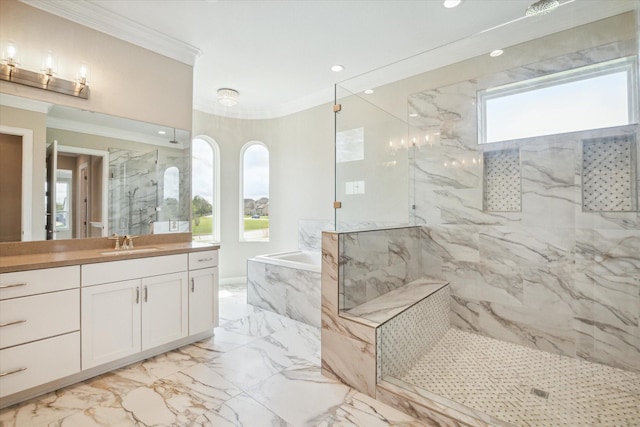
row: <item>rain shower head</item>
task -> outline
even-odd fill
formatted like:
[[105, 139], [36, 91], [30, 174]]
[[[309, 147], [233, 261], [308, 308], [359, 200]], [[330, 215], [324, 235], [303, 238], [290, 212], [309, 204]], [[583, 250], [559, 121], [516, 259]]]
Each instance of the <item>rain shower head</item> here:
[[538, 16], [547, 14], [551, 12], [557, 8], [560, 4], [558, 0], [539, 0], [529, 6], [526, 10], [525, 15], [529, 17], [534, 16]]
[[176, 130], [174, 127], [173, 132], [173, 139], [169, 141], [170, 143], [174, 144], [178, 144], [179, 142], [180, 141], [176, 140]]

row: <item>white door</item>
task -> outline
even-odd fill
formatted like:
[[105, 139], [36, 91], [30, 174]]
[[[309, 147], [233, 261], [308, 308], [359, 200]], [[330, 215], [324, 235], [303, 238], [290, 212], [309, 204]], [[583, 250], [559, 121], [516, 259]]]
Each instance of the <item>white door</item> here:
[[190, 277], [189, 286], [189, 334], [192, 335], [200, 332], [211, 331], [217, 326], [218, 312], [217, 306], [218, 296], [218, 267], [192, 271], [189, 273]]
[[52, 240], [56, 239], [56, 221], [57, 217], [56, 206], [56, 185], [57, 163], [57, 158], [58, 152], [57, 147], [58, 143], [54, 140], [47, 148], [46, 155], [46, 183], [47, 187], [46, 196], [47, 201], [46, 212], [46, 240]]
[[184, 272], [146, 278], [142, 279], [142, 349], [145, 350], [188, 336], [188, 274]]
[[142, 297], [140, 279], [81, 288], [82, 312], [81, 320], [82, 342], [82, 368], [86, 369], [137, 353], [141, 350], [141, 338], [140, 333]]

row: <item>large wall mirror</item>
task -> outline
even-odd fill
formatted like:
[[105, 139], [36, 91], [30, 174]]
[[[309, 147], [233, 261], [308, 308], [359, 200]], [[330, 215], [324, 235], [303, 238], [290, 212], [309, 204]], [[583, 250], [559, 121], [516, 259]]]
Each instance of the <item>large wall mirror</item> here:
[[117, 234], [141, 235], [190, 231], [190, 136], [188, 131], [36, 101], [0, 93], [0, 213], [0, 242], [99, 237]]

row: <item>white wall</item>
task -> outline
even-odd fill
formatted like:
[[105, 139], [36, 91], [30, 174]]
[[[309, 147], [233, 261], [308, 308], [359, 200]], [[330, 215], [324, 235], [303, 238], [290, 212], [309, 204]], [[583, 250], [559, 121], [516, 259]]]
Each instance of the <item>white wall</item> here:
[[[220, 147], [221, 181], [220, 187], [221, 223], [220, 275], [222, 279], [246, 276], [246, 260], [255, 255], [293, 250], [298, 248], [297, 228], [299, 219], [332, 219], [334, 155], [333, 117], [332, 106], [328, 104], [280, 118], [268, 120], [244, 120], [223, 118], [194, 110], [193, 136], [205, 135], [214, 139]], [[240, 208], [240, 150], [245, 143], [253, 140], [262, 141], [270, 150], [270, 242], [239, 242]]]

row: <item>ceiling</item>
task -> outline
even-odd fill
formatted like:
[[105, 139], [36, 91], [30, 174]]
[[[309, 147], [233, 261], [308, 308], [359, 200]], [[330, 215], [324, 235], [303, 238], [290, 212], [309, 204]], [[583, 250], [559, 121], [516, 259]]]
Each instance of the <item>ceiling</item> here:
[[[534, 0], [463, 0], [459, 7], [451, 9], [444, 8], [441, 0], [367, 0], [281, 0], [89, 0], [82, 2], [74, 0], [20, 0], [31, 5], [194, 66], [194, 109], [222, 116], [242, 118], [274, 118], [333, 100], [333, 84], [432, 49], [439, 54], [412, 66], [389, 68], [389, 73], [367, 84], [375, 85], [401, 78], [450, 62], [486, 53], [492, 50], [633, 9], [637, 0], [561, 0], [562, 6], [550, 15], [524, 19], [524, 10]], [[216, 103], [216, 90], [225, 86], [240, 91], [240, 104], [234, 107], [224, 107]], [[339, 73], [329, 71], [333, 64], [342, 64], [346, 69]], [[433, 49], [447, 44], [449, 55]], [[492, 27], [501, 27], [493, 31], [483, 32]]]

